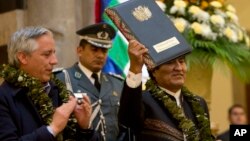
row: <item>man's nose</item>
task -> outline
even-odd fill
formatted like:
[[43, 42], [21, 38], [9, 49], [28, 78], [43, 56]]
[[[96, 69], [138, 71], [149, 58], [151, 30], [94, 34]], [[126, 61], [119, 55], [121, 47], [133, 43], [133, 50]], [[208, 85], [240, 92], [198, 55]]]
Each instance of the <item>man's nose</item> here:
[[50, 62], [52, 65], [56, 65], [58, 62], [58, 60], [55, 54], [52, 54], [52, 56]]
[[96, 57], [102, 58], [106, 56], [106, 53], [101, 50], [98, 50], [96, 54], [98, 56]]
[[176, 61], [175, 64], [175, 69], [178, 70], [182, 70], [182, 66], [180, 62], [178, 61]]

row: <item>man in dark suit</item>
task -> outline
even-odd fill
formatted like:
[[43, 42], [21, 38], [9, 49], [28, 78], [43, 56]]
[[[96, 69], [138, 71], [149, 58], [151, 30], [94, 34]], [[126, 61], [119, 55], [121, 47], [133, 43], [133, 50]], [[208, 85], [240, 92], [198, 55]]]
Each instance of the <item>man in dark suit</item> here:
[[135, 135], [137, 141], [180, 141], [184, 140], [193, 141], [199, 141], [203, 140], [210, 141], [215, 139], [211, 135], [208, 109], [205, 100], [198, 96], [194, 95], [189, 91], [183, 87], [185, 79], [187, 68], [185, 60], [185, 56], [176, 56], [176, 58], [166, 62], [156, 67], [149, 71], [151, 79], [146, 84], [146, 91], [142, 93], [141, 74], [141, 70], [144, 63], [143, 58], [143, 54], [147, 53], [148, 49], [146, 48], [140, 43], [134, 40], [129, 42], [128, 51], [131, 63], [129, 71], [122, 94], [121, 100], [121, 104], [119, 112], [119, 120], [121, 124], [131, 128]]
[[57, 77], [68, 85], [68, 89], [76, 93], [86, 93], [91, 99], [92, 104], [93, 108], [93, 113], [91, 117], [92, 127], [94, 129], [102, 134], [103, 140], [112, 141], [116, 141], [119, 132], [118, 125], [118, 121], [117, 116], [119, 107], [119, 103], [122, 87], [123, 89], [123, 81], [122, 77], [117, 76], [105, 73], [102, 72], [102, 68], [106, 62], [108, 50], [112, 45], [112, 40], [116, 33], [112, 26], [106, 23], [99, 23], [97, 24], [90, 25], [76, 32], [81, 38], [79, 46], [77, 48], [77, 54], [79, 58], [79, 62], [78, 62], [71, 67], [62, 71], [65, 73], [58, 73]]
[[83, 100], [82, 104], [77, 104], [77, 99], [72, 96], [70, 96], [63, 84], [57, 79], [52, 76], [52, 72], [53, 66], [57, 64], [57, 59], [55, 55], [55, 43], [52, 32], [42, 27], [28, 27], [20, 30], [13, 34], [8, 49], [8, 54], [9, 64], [1, 66], [0, 76], [4, 78], [4, 82], [0, 85], [0, 141], [12, 141], [16, 140], [23, 141], [53, 141], [74, 140], [81, 141], [98, 139], [98, 136], [95, 136], [93, 130], [89, 130], [90, 117], [92, 110], [90, 103], [90, 101], [87, 96], [83, 96], [82, 100]]
[[[235, 104], [231, 106], [228, 111], [228, 119], [231, 125], [243, 125], [247, 124], [247, 119], [245, 111], [243, 106], [239, 104]], [[226, 131], [217, 136], [217, 140], [220, 141], [218, 140], [225, 141], [230, 141], [230, 135], [229, 130]]]

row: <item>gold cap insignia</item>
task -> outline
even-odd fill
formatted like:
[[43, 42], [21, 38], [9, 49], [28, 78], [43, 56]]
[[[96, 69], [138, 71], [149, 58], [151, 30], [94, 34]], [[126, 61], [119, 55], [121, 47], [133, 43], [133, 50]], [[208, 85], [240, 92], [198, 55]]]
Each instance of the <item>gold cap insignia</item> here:
[[107, 40], [109, 36], [109, 34], [108, 33], [104, 31], [101, 31], [97, 33], [97, 38], [100, 39]]

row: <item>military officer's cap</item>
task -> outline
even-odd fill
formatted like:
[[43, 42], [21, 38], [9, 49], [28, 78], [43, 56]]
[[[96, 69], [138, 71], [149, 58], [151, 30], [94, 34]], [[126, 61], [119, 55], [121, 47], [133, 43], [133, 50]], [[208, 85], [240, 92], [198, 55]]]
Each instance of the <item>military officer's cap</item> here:
[[106, 23], [97, 23], [99, 24], [95, 24], [82, 28], [84, 29], [81, 29], [76, 32], [81, 38], [82, 39], [86, 40], [87, 42], [94, 46], [104, 48], [111, 48], [112, 44], [112, 40], [115, 36], [115, 32], [116, 33], [113, 27], [110, 25]]

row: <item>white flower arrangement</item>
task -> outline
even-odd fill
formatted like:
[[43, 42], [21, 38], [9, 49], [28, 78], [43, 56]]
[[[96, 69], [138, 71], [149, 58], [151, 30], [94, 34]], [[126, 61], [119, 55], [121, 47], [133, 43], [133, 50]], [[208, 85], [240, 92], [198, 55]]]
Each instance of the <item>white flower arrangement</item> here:
[[[245, 35], [246, 33], [239, 25], [238, 21], [238, 17], [237, 17], [235, 8], [231, 5], [224, 5], [220, 2], [215, 0], [210, 2], [207, 2], [207, 4], [206, 8], [203, 8], [199, 5], [195, 5], [195, 4], [185, 0], [174, 0], [173, 3], [172, 7], [169, 8], [169, 15], [180, 32], [184, 32], [183, 28], [183, 20], [175, 20], [177, 17], [177, 19], [181, 18], [186, 20], [187, 21], [185, 25], [185, 30], [189, 30], [192, 29], [195, 33], [196, 34], [201, 36], [209, 40], [216, 40], [218, 36], [219, 37], [226, 37], [230, 41], [234, 43], [240, 42], [244, 42], [248, 47], [249, 45], [249, 37]], [[178, 22], [182, 22], [182, 23], [178, 23]]]
[[236, 14], [236, 9], [232, 5], [224, 3], [224, 0], [159, 0], [162, 2], [164, 1], [166, 8], [164, 11], [167, 15], [173, 22], [178, 31], [182, 33], [183, 35], [192, 46], [193, 47], [193, 51], [189, 58], [190, 62], [200, 63], [205, 64], [209, 64], [212, 66], [217, 59], [222, 61], [230, 67], [234, 73], [244, 80], [250, 82], [250, 44], [249, 37], [245, 29], [240, 26], [238, 18]]

